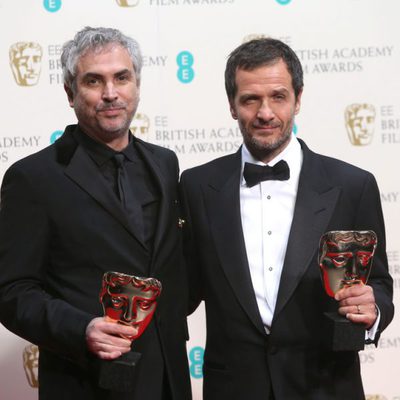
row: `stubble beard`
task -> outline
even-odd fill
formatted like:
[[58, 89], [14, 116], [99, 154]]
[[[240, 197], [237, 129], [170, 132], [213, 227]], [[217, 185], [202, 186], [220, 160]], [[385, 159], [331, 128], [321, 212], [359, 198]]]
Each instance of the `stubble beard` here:
[[249, 134], [245, 127], [240, 124], [239, 125], [243, 138], [243, 140], [251, 154], [258, 159], [262, 161], [265, 160], [270, 160], [278, 154], [285, 148], [291, 137], [292, 132], [294, 124], [294, 115], [291, 121], [286, 130], [279, 135], [276, 139], [272, 139], [268, 141], [263, 140], [253, 136]]

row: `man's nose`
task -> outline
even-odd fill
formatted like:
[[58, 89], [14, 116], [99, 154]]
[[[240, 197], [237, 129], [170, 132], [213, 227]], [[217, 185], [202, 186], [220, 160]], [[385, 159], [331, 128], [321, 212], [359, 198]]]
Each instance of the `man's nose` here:
[[103, 100], [110, 101], [112, 101], [118, 98], [118, 94], [115, 86], [114, 83], [110, 82], [109, 82], [105, 84], [102, 96]]
[[272, 109], [269, 105], [267, 101], [263, 101], [260, 106], [257, 113], [257, 118], [261, 119], [265, 121], [268, 121], [274, 118], [274, 113]]

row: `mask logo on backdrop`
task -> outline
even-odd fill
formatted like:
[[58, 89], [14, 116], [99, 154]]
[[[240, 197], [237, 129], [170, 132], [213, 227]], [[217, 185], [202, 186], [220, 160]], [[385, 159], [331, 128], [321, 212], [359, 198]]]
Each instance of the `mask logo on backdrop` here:
[[45, 9], [49, 12], [58, 12], [62, 5], [62, 0], [44, 0], [43, 3]]
[[194, 58], [192, 54], [188, 51], [182, 51], [177, 55], [176, 60], [178, 67], [179, 67], [177, 73], [178, 80], [183, 83], [190, 83], [194, 78], [195, 72], [194, 74], [194, 69], [192, 67], [194, 63]]
[[[248, 41], [259, 39], [267, 38], [272, 37], [266, 34], [260, 33], [250, 33], [252, 34], [248, 34], [242, 38], [242, 43], [250, 42]], [[280, 40], [288, 45], [291, 45], [291, 41], [292, 41], [290, 36], [273, 36], [274, 39], [276, 39]]]
[[32, 42], [17, 42], [10, 46], [9, 53], [9, 58], [10, 66], [16, 82], [19, 86], [33, 86], [37, 84], [39, 80], [41, 69], [42, 54], [43, 54], [42, 48], [38, 43]]
[[150, 121], [149, 117], [145, 114], [141, 113], [136, 113], [131, 123], [130, 129], [134, 136], [141, 139], [146, 140], [148, 139], [148, 137], [150, 126]]
[[30, 344], [24, 348], [23, 353], [23, 365], [29, 386], [33, 388], [38, 388], [38, 372], [39, 350], [36, 345]]
[[252, 40], [261, 39], [267, 38], [267, 35], [263, 34], [262, 34], [252, 33], [254, 34], [249, 34], [244, 37], [242, 41], [244, 43], [246, 43]]
[[121, 7], [134, 7], [138, 5], [139, 4], [139, 0], [116, 0], [118, 5]]
[[201, 347], [193, 347], [190, 352], [189, 354], [190, 368], [190, 373], [192, 377], [192, 378], [199, 379], [203, 378], [203, 367], [204, 349]]
[[345, 122], [350, 142], [356, 146], [362, 146], [370, 144], [372, 140], [374, 131], [376, 111], [373, 105], [364, 103], [358, 104], [354, 103], [346, 107], [345, 112]]

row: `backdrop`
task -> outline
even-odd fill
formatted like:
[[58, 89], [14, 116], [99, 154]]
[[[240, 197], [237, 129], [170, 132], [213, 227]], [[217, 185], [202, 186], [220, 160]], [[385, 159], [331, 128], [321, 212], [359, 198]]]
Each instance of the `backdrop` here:
[[[115, 27], [139, 40], [144, 54], [144, 67], [139, 110], [131, 126], [139, 137], [174, 150], [179, 157], [182, 170], [236, 150], [242, 141], [236, 122], [231, 119], [224, 90], [223, 75], [227, 54], [242, 42], [254, 37], [269, 36], [281, 39], [295, 49], [304, 66], [305, 80], [302, 109], [296, 121], [296, 134], [304, 139], [313, 150], [345, 160], [373, 172], [379, 182], [387, 229], [387, 247], [391, 272], [395, 283], [395, 302], [399, 306], [400, 268], [400, 182], [398, 176], [400, 149], [400, 87], [399, 70], [400, 4], [398, 0], [84, 0], [0, 0], [0, 86], [4, 95], [1, 100], [0, 163], [0, 180], [8, 167], [15, 161], [48, 145], [58, 138], [65, 126], [76, 121], [63, 90], [59, 57], [62, 44], [86, 25]], [[400, 400], [400, 386], [398, 376], [400, 352], [400, 325], [398, 317], [383, 334], [377, 349], [368, 345], [360, 355], [366, 392], [370, 400]], [[37, 399], [37, 349], [0, 326], [0, 396], [2, 400]], [[189, 318], [191, 339], [187, 346], [195, 400], [201, 400], [202, 360], [205, 334], [203, 308]]]

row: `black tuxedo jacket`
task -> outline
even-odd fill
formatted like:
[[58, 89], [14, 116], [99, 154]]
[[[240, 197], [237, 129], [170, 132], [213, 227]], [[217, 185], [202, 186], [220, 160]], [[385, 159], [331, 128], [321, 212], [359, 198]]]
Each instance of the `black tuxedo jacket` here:
[[77, 126], [69, 126], [62, 137], [49, 147], [14, 164], [6, 173], [3, 181], [0, 216], [0, 320], [9, 330], [40, 346], [39, 381], [41, 399], [112, 399], [114, 394], [98, 390], [96, 371], [98, 360], [86, 352], [85, 327], [94, 317], [103, 315], [99, 297], [103, 272], [111, 270], [141, 276], [154, 276], [162, 282], [163, 288], [153, 320], [143, 335], [133, 343], [133, 350], [142, 353], [137, 373], [138, 381], [135, 393], [125, 397], [120, 393], [115, 393], [115, 398], [160, 400], [158, 394], [167, 376], [174, 399], [191, 399], [185, 343], [187, 336], [186, 316], [187, 292], [181, 252], [181, 243], [178, 225], [177, 194], [178, 165], [175, 153], [134, 138], [136, 147], [157, 182], [160, 194], [159, 211], [153, 253], [149, 252], [137, 235], [134, 223], [130, 222], [115, 195], [104, 182], [96, 166], [72, 135]]
[[359, 367], [359, 358], [357, 352], [331, 352], [324, 344], [322, 327], [324, 311], [337, 310], [337, 302], [326, 295], [322, 286], [317, 258], [319, 240], [323, 233], [332, 230], [357, 230], [372, 229], [377, 233], [379, 242], [369, 283], [373, 288], [381, 314], [379, 333], [385, 328], [393, 317], [392, 280], [389, 275], [385, 250], [385, 233], [379, 193], [374, 177], [370, 173], [340, 161], [313, 153], [302, 143], [303, 161], [294, 213], [270, 335], [266, 335], [258, 309], [251, 281], [241, 224], [239, 195], [241, 160], [240, 149], [236, 154], [220, 158], [204, 165], [185, 171], [181, 179], [181, 189], [187, 223], [185, 229], [185, 251], [189, 270], [192, 310], [204, 299], [206, 309], [207, 337], [204, 361], [204, 400], [228, 399], [232, 400], [255, 399], [267, 399], [271, 386], [276, 400], [364, 399]]

